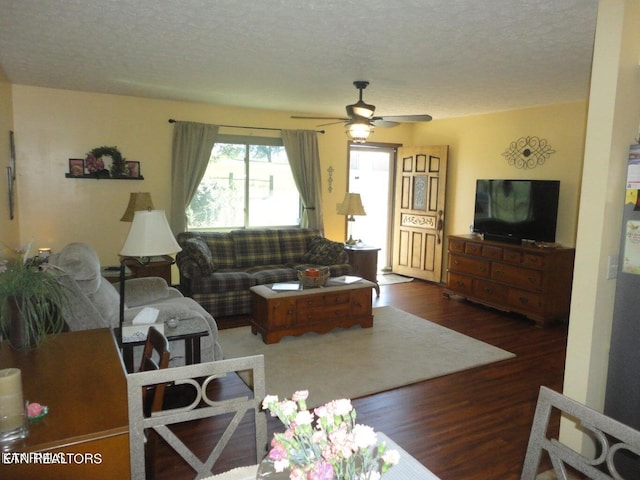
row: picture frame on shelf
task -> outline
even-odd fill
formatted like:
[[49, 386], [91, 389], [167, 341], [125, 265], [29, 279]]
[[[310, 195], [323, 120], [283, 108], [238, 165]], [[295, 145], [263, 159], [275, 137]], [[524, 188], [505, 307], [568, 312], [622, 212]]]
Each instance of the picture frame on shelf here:
[[140, 171], [140, 162], [138, 161], [126, 161], [125, 164], [125, 170], [127, 173], [126, 177], [127, 176], [133, 178], [138, 178], [141, 176]]
[[82, 177], [85, 172], [84, 159], [69, 159], [69, 175], [76, 177]]

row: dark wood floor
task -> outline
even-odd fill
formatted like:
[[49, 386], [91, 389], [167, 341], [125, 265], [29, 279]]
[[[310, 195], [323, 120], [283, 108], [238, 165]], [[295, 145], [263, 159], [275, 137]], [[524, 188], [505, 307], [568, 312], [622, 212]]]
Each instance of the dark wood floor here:
[[[539, 386], [543, 384], [560, 392], [562, 388], [567, 334], [567, 326], [559, 325], [541, 329], [525, 319], [462, 301], [443, 298], [441, 286], [416, 280], [410, 283], [382, 286], [380, 298], [374, 298], [374, 307], [390, 305], [517, 354], [515, 358], [353, 400], [359, 421], [385, 433], [443, 480], [506, 480], [519, 478], [538, 393]], [[213, 473], [252, 463], [255, 458], [252, 440], [252, 425], [240, 430], [219, 461]], [[179, 479], [193, 478], [191, 470], [160, 446], [156, 467], [156, 478]], [[221, 428], [209, 421], [183, 427], [182, 435], [205, 454]], [[246, 319], [217, 319], [220, 328], [227, 328], [244, 323]], [[230, 380], [221, 389], [231, 392], [242, 387]], [[281, 427], [277, 421], [269, 419], [269, 436]], [[559, 422], [556, 418], [552, 429], [557, 430]], [[411, 359], [407, 357], [407, 366], [411, 366]]]

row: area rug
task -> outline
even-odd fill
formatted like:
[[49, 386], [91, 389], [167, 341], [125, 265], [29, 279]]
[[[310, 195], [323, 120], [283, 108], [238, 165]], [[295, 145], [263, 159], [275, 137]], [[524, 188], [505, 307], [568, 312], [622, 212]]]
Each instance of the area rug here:
[[259, 336], [252, 335], [250, 327], [220, 330], [219, 339], [226, 359], [258, 354], [265, 355], [266, 393], [288, 399], [295, 390], [310, 390], [309, 407], [317, 406], [337, 398], [356, 398], [514, 357], [514, 354], [446, 328], [393, 307], [374, 308], [374, 328], [335, 329], [327, 334], [308, 333], [298, 337], [285, 337], [277, 344], [265, 345]]
[[413, 278], [391, 273], [387, 273], [385, 274], [377, 274], [377, 280], [379, 285], [389, 285], [401, 283], [406, 283], [410, 282], [414, 280]]

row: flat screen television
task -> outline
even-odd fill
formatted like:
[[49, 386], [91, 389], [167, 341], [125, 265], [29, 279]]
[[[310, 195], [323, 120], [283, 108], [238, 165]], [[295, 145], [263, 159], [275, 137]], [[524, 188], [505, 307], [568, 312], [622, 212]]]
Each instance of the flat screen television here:
[[534, 180], [478, 179], [476, 184], [475, 207], [473, 231], [482, 234], [485, 239], [515, 243], [520, 243], [524, 240], [540, 242], [555, 242], [560, 182], [556, 180]]

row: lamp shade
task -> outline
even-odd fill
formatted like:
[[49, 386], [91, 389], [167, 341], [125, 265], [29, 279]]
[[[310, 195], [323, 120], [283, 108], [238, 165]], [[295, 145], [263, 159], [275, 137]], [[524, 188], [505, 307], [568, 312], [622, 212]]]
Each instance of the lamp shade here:
[[146, 210], [153, 210], [154, 208], [151, 198], [150, 192], [131, 192], [128, 205], [120, 221], [131, 222], [133, 219], [135, 211]]
[[135, 257], [159, 256], [176, 253], [182, 250], [178, 244], [168, 224], [164, 210], [141, 210], [134, 213], [133, 221], [130, 227], [128, 235], [120, 252], [120, 256]]
[[351, 216], [356, 215], [366, 215], [365, 211], [362, 204], [360, 194], [356, 193], [346, 193], [343, 202], [338, 206], [337, 213], [343, 215], [347, 215]]

